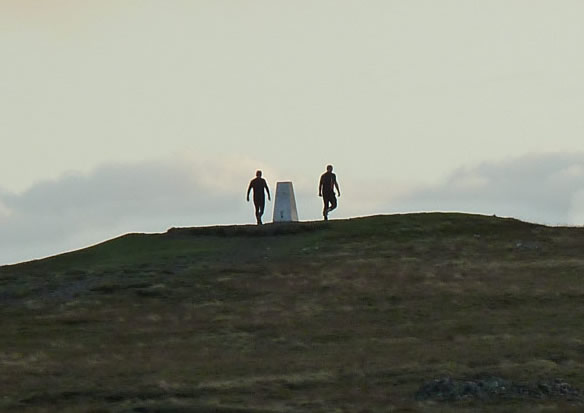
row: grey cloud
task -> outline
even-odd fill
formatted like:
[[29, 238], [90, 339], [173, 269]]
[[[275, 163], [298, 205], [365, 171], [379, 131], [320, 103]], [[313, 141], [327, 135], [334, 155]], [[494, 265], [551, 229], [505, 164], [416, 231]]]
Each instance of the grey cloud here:
[[529, 221], [548, 224], [583, 224], [577, 220], [584, 215], [584, 204], [582, 194], [584, 187], [584, 153], [556, 153], [550, 154], [531, 155], [499, 162], [486, 162], [474, 167], [466, 167], [457, 169], [440, 185], [418, 189], [394, 202], [390, 208], [394, 211], [459, 211], [510, 216]]
[[[128, 232], [161, 232], [172, 226], [185, 226], [248, 223], [253, 221], [252, 206], [245, 202], [245, 189], [255, 170], [252, 166], [254, 162], [213, 164], [168, 161], [105, 165], [86, 175], [71, 173], [57, 180], [38, 183], [19, 195], [0, 191], [0, 264], [4, 264], [42, 257], [85, 246]], [[559, 153], [529, 156], [456, 169], [442, 184], [403, 193], [404, 184], [389, 184], [377, 182], [373, 185], [343, 176], [340, 206], [333, 216], [337, 218], [378, 213], [425, 211], [458, 211], [510, 216], [529, 221], [550, 224], [584, 224], [584, 153]], [[320, 219], [322, 204], [316, 193], [317, 173], [313, 182], [299, 178], [295, 181], [296, 199], [301, 220]], [[278, 178], [276, 171], [265, 174], [273, 192]], [[273, 203], [267, 203], [265, 220], [270, 221]]]
[[[105, 165], [86, 175], [71, 173], [57, 180], [38, 183], [21, 194], [0, 192], [0, 264], [41, 257], [99, 242], [126, 232], [154, 232], [163, 231], [172, 226], [207, 225], [223, 222], [244, 222], [248, 214], [243, 198], [249, 172], [244, 175], [231, 165], [229, 174], [221, 170], [221, 165], [211, 168], [171, 161], [167, 162], [145, 162], [127, 165], [121, 164]], [[237, 182], [239, 174], [244, 177]]]

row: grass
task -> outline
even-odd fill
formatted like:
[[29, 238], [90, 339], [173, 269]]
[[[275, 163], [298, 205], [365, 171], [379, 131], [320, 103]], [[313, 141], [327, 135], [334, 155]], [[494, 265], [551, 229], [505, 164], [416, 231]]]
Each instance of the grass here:
[[485, 373], [525, 382], [561, 377], [575, 387], [584, 388], [583, 267], [584, 230], [577, 228], [551, 228], [498, 217], [439, 213], [381, 216], [327, 222], [277, 225], [174, 229], [158, 235], [130, 234], [85, 250], [38, 261], [0, 268], [0, 410], [30, 412], [345, 412], [453, 412], [581, 411], [581, 404], [562, 400], [502, 400], [444, 403], [415, 401], [414, 394], [423, 382], [442, 376], [467, 377]]

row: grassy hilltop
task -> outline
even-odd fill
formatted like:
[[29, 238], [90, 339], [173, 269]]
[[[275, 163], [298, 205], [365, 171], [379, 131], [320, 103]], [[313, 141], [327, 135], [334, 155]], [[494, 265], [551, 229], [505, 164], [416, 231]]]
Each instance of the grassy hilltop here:
[[448, 412], [583, 411], [581, 398], [531, 392], [521, 395], [439, 401], [415, 396], [422, 384], [444, 376], [464, 380], [491, 376], [531, 386], [561, 378], [575, 389], [584, 389], [584, 228], [549, 228], [509, 219], [472, 215], [435, 213], [383, 216], [314, 223], [179, 229], [156, 235], [130, 234], [87, 249], [43, 260], [0, 268], [0, 411], [21, 412]]

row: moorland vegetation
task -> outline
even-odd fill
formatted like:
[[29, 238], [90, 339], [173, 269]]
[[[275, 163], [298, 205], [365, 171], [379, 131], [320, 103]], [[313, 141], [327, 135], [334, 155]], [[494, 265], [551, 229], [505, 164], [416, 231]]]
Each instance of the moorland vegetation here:
[[[129, 234], [87, 249], [18, 265], [0, 267], [0, 411], [12, 412], [449, 412], [583, 411], [584, 405], [579, 389], [584, 388], [584, 232], [583, 228], [549, 227], [496, 217], [448, 213], [430, 213], [365, 217], [356, 219], [270, 225], [172, 229], [163, 234]], [[531, 392], [479, 389], [494, 381], [518, 389], [536, 389]]]

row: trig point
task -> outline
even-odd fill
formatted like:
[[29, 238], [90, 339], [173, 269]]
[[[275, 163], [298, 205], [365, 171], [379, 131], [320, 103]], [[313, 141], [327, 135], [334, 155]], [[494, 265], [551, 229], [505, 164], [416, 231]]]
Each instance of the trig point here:
[[292, 182], [277, 182], [275, 201], [274, 205], [273, 222], [298, 222], [298, 216], [294, 193]]

